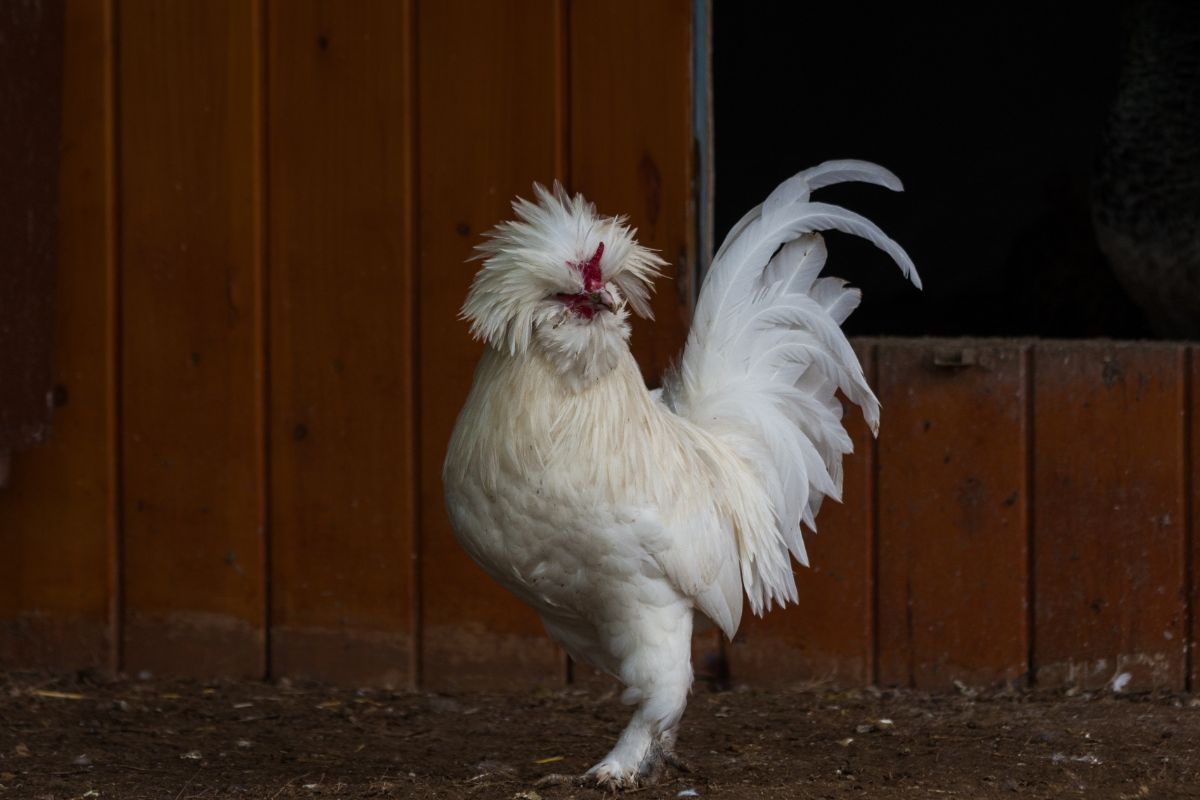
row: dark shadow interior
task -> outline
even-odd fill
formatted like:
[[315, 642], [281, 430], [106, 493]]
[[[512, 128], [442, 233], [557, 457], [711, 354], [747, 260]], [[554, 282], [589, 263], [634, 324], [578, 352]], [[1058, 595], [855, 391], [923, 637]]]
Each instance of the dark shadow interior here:
[[[739, 216], [790, 174], [824, 159], [854, 157], [876, 161], [895, 171], [907, 185], [902, 196], [868, 186], [833, 187], [819, 196], [865, 214], [908, 249], [927, 286], [922, 294], [906, 284], [887, 257], [853, 237], [831, 233], [828, 271], [864, 288], [865, 302], [846, 324], [850, 333], [876, 335], [1018, 335], [1140, 338], [1172, 334], [1155, 329], [1100, 250], [1093, 219], [1097, 180], [1132, 25], [1164, 4], [1097, 0], [1088, 4], [1020, 2], [929, 6], [915, 12], [910, 4], [760, 4], [716, 0], [713, 11], [713, 49], [717, 244]], [[1195, 11], [1167, 18], [1176, 27], [1197, 24]]]

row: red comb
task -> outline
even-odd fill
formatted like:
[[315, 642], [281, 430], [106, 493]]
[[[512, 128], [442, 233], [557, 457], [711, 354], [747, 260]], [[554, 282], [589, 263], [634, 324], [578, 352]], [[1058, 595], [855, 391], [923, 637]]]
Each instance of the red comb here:
[[590, 292], [595, 292], [600, 291], [603, 287], [603, 282], [600, 267], [600, 262], [604, 249], [604, 243], [601, 241], [592, 257], [584, 265], [577, 265], [581, 272], [584, 281], [585, 291]]

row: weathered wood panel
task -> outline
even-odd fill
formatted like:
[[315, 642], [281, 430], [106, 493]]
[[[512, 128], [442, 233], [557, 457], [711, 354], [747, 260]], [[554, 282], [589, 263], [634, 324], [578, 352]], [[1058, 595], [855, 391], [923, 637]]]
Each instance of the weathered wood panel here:
[[1190, 424], [1187, 466], [1188, 470], [1185, 500], [1188, 504], [1187, 531], [1187, 545], [1191, 555], [1190, 574], [1190, 593], [1188, 611], [1191, 623], [1188, 646], [1190, 672], [1188, 688], [1193, 692], [1200, 691], [1200, 613], [1200, 347], [1191, 346], [1188, 354], [1189, 378], [1184, 415]]
[[124, 532], [125, 667], [176, 673], [262, 675], [264, 670], [263, 473], [260, 215], [261, 181], [260, 9], [256, 3], [239, 2], [129, 0], [120, 4], [120, 130], [122, 507]]
[[269, 48], [271, 471], [271, 671], [358, 683], [410, 685], [413, 679], [415, 481], [414, 326], [412, 81], [412, 8], [402, 2], [327, 3], [308, 1], [271, 3]]
[[1183, 688], [1185, 668], [1185, 544], [1184, 461], [1186, 432], [1183, 423], [1184, 347], [1168, 343], [1044, 343], [1037, 346], [1034, 461], [1036, 608], [1034, 660], [1039, 685], [1073, 684], [1092, 689], [1118, 682], [1127, 689]]
[[1026, 672], [1028, 650], [1027, 627], [1026, 358], [1023, 344], [1007, 342], [943, 342], [937, 341], [881, 342], [878, 352], [878, 390], [884, 417], [879, 443], [878, 682], [921, 687], [949, 686], [955, 680], [977, 685], [1016, 680]]
[[420, 557], [422, 612], [422, 685], [432, 688], [507, 687], [563, 681], [564, 657], [545, 634], [535, 614], [492, 581], [466, 555], [454, 539], [443, 507], [441, 469], [449, 436], [469, 387], [481, 347], [470, 340], [466, 325], [456, 318], [477, 265], [464, 263], [483, 232], [512, 214], [509, 203], [515, 194], [529, 196], [533, 180], [545, 183], [564, 178], [563, 6], [559, 2], [526, 0], [515, 3], [423, 2], [420, 7], [420, 297]]
[[46, 399], [52, 385], [50, 356], [57, 243], [58, 181], [64, 35], [64, 0], [47, 0], [36, 3], [9, 3], [0, 8], [0, 132], [0, 175], [4, 176], [4, 189], [0, 196], [0, 387], [0, 487], [6, 483], [11, 453], [45, 440], [50, 415]]
[[1191, 623], [1188, 645], [1188, 664], [1190, 668], [1188, 689], [1193, 692], [1200, 690], [1200, 599], [1200, 347], [1191, 346], [1188, 353], [1189, 381], [1185, 400], [1184, 417], [1190, 424], [1187, 466], [1188, 470], [1185, 500], [1188, 504], [1187, 529], [1187, 544], [1191, 558], [1189, 581], [1188, 615]]
[[[532, 614], [473, 566], [452, 538], [442, 510], [440, 471], [446, 442], [480, 353], [456, 315], [476, 265], [463, 263], [484, 230], [510, 215], [508, 201], [535, 180], [565, 179], [608, 213], [630, 213], [642, 240], [691, 273], [690, 5], [682, 0], [657, 3], [527, 0], [507, 4], [259, 2], [79, 2], [67, 3], [54, 426], [48, 443], [15, 457], [11, 486], [0, 494], [0, 667], [114, 666], [123, 639], [130, 669], [262, 675], [269, 615], [275, 673], [372, 683], [451, 689], [561, 682], [564, 661]], [[1128, 672], [1127, 688], [1196, 684], [1200, 559], [1195, 520], [1200, 501], [1200, 354], [1179, 344], [887, 342], [857, 344], [879, 371], [883, 434], [875, 448], [854, 409], [846, 419], [860, 452], [846, 461], [846, 506], [827, 505], [809, 542], [814, 569], [798, 572], [801, 605], [746, 624], [722, 666], [715, 631], [698, 637], [696, 673], [760, 684], [824, 679], [843, 685], [880, 681], [931, 687], [1020, 679], [1032, 648], [1038, 683], [1101, 686]], [[659, 283], [656, 323], [637, 323], [633, 345], [651, 383], [683, 342], [692, 288], [666, 277]], [[973, 347], [976, 365], [930, 367], [931, 358]], [[114, 25], [120, 34], [119, 119], [114, 118]], [[116, 614], [122, 573], [128, 613]]]
[[686, 0], [655, 2], [593, 0], [571, 4], [569, 18], [570, 177], [572, 190], [581, 192], [605, 214], [628, 214], [641, 244], [656, 249], [671, 265], [657, 283], [653, 304], [656, 320], [634, 320], [632, 346], [649, 384], [657, 386], [662, 372], [681, 350], [691, 313], [695, 252], [691, 94], [691, 3]]
[[111, 3], [80, 0], [66, 6], [61, 163], [59, 169], [58, 287], [54, 300], [54, 411], [51, 434], [42, 446], [15, 455], [9, 487], [0, 490], [0, 666], [63, 669], [116, 665], [110, 621], [115, 592], [110, 575], [115, 504], [113, 335], [115, 330], [112, 189], [112, 28]]
[[[818, 517], [818, 533], [805, 535], [811, 568], [795, 570], [800, 602], [784, 610], [776, 609], [760, 619], [744, 613], [742, 627], [729, 650], [729, 671], [735, 682], [762, 685], [817, 682], [838, 685], [866, 685], [873, 681], [874, 638], [873, 567], [875, 442], [859, 410], [843, 398], [844, 423], [854, 442], [855, 452], [844, 460], [843, 503], [825, 502]], [[868, 380], [875, 386], [875, 344], [866, 340], [854, 343]], [[891, 425], [890, 408], [884, 415], [885, 425]]]

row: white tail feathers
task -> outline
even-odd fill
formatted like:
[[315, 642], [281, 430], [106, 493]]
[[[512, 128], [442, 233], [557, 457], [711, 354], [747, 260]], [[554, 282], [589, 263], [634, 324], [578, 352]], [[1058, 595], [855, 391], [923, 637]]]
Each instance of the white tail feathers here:
[[870, 182], [899, 192], [903, 185], [890, 171], [866, 161], [829, 161], [790, 177], [735, 225], [717, 253], [703, 287], [680, 368], [665, 389], [669, 404], [679, 413], [731, 445], [751, 469], [771, 507], [767, 514], [751, 509], [733, 509], [743, 585], [755, 614], [797, 598], [790, 557], [808, 565], [800, 525], [815, 529], [815, 517], [825, 496], [841, 499], [842, 458], [853, 446], [841, 423], [842, 408], [834, 393], [839, 389], [861, 409], [873, 432], [878, 428], [879, 404], [840, 325], [858, 305], [861, 293], [838, 278], [819, 278], [827, 253], [819, 230], [839, 230], [865, 238], [890, 255], [913, 285], [922, 286], [915, 267], [903, 249], [867, 219], [838, 206], [808, 200], [812, 190], [843, 181]]

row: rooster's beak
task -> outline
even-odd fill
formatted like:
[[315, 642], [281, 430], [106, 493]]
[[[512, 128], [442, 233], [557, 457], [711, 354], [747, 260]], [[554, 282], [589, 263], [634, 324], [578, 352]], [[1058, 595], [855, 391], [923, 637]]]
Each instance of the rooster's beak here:
[[589, 294], [589, 298], [594, 305], [605, 309], [611, 312], [616, 311], [616, 301], [613, 295], [607, 290], [601, 289], [600, 291]]

